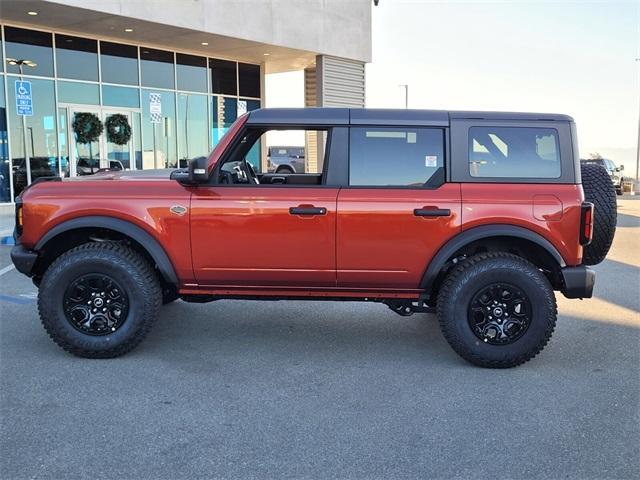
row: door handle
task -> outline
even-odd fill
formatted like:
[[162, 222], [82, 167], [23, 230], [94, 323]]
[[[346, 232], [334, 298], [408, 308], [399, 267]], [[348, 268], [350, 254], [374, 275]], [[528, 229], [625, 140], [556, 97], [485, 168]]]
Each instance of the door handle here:
[[288, 212], [292, 215], [302, 215], [307, 216], [324, 215], [327, 213], [327, 209], [323, 207], [305, 206], [300, 206], [296, 207], [291, 207]]
[[451, 214], [451, 209], [429, 208], [422, 208], [414, 209], [414, 215], [422, 217], [435, 217], [450, 216]]

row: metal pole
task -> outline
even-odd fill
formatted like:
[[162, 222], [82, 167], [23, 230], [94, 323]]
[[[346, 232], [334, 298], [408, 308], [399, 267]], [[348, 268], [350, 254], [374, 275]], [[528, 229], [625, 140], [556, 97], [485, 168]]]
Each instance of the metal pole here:
[[[26, 116], [21, 114], [22, 120], [23, 146], [24, 150], [25, 163], [27, 178], [27, 185], [31, 185], [31, 174], [30, 159], [27, 147], [27, 142], [26, 133], [27, 129], [26, 124]], [[23, 63], [18, 63], [19, 70], [20, 74], [20, 81], [23, 81]]]
[[402, 87], [405, 89], [405, 109], [408, 109], [408, 84], [403, 84], [399, 86]]
[[[638, 130], [637, 141], [636, 162], [636, 180], [640, 182], [640, 93], [639, 91], [638, 102]], [[635, 61], [640, 63], [640, 58], [636, 58]], [[640, 87], [640, 81], [638, 86]]]

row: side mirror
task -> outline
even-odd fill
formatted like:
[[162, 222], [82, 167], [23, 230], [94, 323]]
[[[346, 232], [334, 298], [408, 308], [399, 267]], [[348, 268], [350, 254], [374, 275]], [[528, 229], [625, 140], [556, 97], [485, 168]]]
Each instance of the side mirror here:
[[617, 169], [617, 171], [623, 171], [624, 169], [624, 165], [620, 165]]
[[207, 157], [201, 157], [193, 158], [189, 163], [188, 170], [188, 176], [190, 183], [195, 184], [199, 184], [207, 182], [209, 178], [208, 169], [208, 161]]
[[207, 157], [197, 157], [190, 161], [187, 170], [181, 169], [175, 170], [171, 173], [170, 178], [186, 185], [195, 185], [205, 183], [209, 180], [208, 167], [208, 161]]

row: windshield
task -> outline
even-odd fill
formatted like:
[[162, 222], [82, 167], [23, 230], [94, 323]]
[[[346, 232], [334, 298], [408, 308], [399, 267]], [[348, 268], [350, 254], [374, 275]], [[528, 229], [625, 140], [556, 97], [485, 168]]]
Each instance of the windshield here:
[[208, 168], [210, 174], [218, 161], [218, 160], [236, 135], [241, 129], [248, 118], [248, 114], [244, 114], [238, 118], [220, 140], [211, 153], [208, 158]]

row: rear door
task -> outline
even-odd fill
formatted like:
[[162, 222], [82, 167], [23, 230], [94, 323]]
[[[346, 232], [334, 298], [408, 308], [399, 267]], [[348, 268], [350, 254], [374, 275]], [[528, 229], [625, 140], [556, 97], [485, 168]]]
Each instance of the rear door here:
[[337, 221], [337, 280], [340, 287], [357, 287], [383, 289], [417, 289], [428, 263], [442, 245], [461, 230], [461, 203], [460, 184], [445, 183], [445, 128], [427, 127], [401, 127], [351, 126], [350, 131], [350, 148], [348, 185], [339, 191]]

